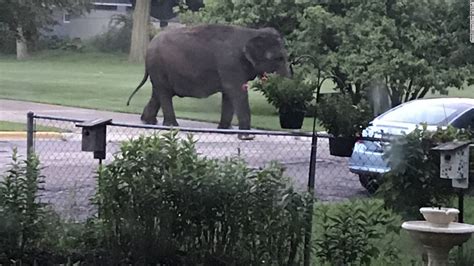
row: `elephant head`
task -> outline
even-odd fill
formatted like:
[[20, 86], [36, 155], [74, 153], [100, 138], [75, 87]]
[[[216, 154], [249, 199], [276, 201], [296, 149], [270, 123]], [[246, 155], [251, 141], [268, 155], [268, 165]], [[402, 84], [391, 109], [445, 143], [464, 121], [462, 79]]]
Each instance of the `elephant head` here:
[[290, 74], [288, 63], [288, 58], [286, 50], [284, 46], [283, 40], [278, 32], [272, 28], [265, 28], [260, 30], [261, 34], [250, 39], [245, 45], [243, 51], [246, 58], [251, 64], [254, 70], [257, 74], [270, 73], [275, 73], [289, 78]]

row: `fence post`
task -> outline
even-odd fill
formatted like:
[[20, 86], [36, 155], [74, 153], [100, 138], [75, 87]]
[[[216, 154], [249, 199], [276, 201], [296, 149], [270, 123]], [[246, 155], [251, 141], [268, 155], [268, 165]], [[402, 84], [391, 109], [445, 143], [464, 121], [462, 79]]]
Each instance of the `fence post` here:
[[314, 197], [315, 187], [316, 164], [317, 148], [316, 118], [314, 115], [313, 122], [313, 126], [311, 146], [310, 161], [308, 180], [308, 191], [311, 195], [309, 204], [307, 212], [307, 222], [304, 243], [304, 266], [309, 266], [311, 263], [311, 245], [313, 222]]
[[27, 115], [27, 159], [34, 151], [34, 113], [32, 112], [28, 112]]

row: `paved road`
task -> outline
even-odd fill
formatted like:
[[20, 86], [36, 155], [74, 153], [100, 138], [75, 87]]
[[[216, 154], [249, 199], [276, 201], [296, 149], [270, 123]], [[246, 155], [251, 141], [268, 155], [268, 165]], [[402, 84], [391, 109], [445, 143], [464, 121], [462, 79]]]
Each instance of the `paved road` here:
[[[35, 148], [44, 168], [42, 172], [46, 178], [45, 189], [42, 197], [45, 201], [53, 203], [62, 214], [73, 219], [82, 219], [94, 212], [87, 200], [93, 195], [96, 181], [95, 174], [98, 163], [93, 157], [91, 153], [81, 152], [81, 137], [80, 133], [73, 123], [38, 120], [37, 123], [70, 129], [73, 131], [63, 134], [63, 139], [36, 139]], [[264, 135], [258, 136], [252, 141], [241, 141], [234, 135], [228, 135], [204, 133], [198, 133], [193, 136], [198, 140], [197, 149], [204, 156], [212, 158], [222, 158], [232, 156], [239, 156], [247, 161], [252, 167], [262, 167], [272, 161], [279, 161], [286, 169], [286, 173], [299, 188], [305, 188], [308, 176], [309, 158], [311, 141], [308, 137], [278, 136], [270, 136]], [[316, 170], [316, 196], [322, 200], [339, 200], [362, 196], [366, 195], [357, 178], [347, 170], [347, 162], [345, 158], [329, 156], [327, 139], [319, 139]], [[139, 119], [138, 115], [134, 115], [38, 104], [20, 103], [0, 100], [1, 107], [0, 120], [19, 121], [24, 120], [27, 111], [33, 110], [36, 114], [62, 116], [80, 119], [103, 118], [112, 118], [116, 121], [135, 123]], [[118, 149], [122, 141], [144, 134], [153, 134], [155, 130], [125, 128], [121, 127], [108, 127], [107, 159], [105, 163], [112, 159], [114, 154]], [[21, 154], [25, 154], [26, 146], [26, 140], [0, 140], [0, 171], [4, 173], [13, 147], [18, 147]], [[191, 127], [216, 127], [212, 124], [182, 120], [180, 124]], [[11, 112], [3, 107], [11, 108]]]
[[[26, 114], [30, 111], [34, 112], [35, 114], [65, 117], [75, 119], [91, 120], [97, 118], [112, 119], [116, 122], [129, 123], [141, 123], [139, 114], [133, 114], [103, 111], [81, 108], [70, 107], [55, 105], [18, 101], [0, 99], [0, 121], [4, 121], [21, 122], [26, 123]], [[200, 128], [216, 128], [215, 124], [211, 123], [186, 120], [178, 119], [178, 123], [183, 127]]]

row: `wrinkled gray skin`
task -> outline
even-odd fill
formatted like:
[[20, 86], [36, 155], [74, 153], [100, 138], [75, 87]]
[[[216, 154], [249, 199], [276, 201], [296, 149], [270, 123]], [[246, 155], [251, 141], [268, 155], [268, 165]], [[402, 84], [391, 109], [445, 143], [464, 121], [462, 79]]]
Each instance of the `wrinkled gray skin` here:
[[248, 81], [254, 79], [257, 75], [274, 72], [284, 76], [289, 76], [287, 57], [282, 38], [276, 30], [271, 28], [253, 29], [234, 26], [214, 25], [204, 25], [200, 26], [183, 28], [164, 31], [152, 40], [147, 51], [146, 60], [146, 72], [143, 80], [130, 97], [129, 101], [150, 76], [153, 89], [151, 98], [145, 107], [140, 119], [147, 124], [157, 124], [156, 116], [161, 106], [164, 117], [163, 126], [178, 126], [176, 119], [172, 100], [173, 96], [203, 98], [222, 91], [222, 107], [221, 118], [218, 128], [230, 128], [234, 112], [238, 116], [239, 129], [250, 129], [251, 121], [248, 93], [243, 85]]

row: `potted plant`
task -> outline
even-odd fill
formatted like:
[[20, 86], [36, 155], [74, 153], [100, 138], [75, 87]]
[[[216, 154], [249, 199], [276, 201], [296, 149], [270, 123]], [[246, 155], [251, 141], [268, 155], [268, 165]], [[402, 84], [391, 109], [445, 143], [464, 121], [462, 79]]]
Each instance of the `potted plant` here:
[[306, 82], [300, 73], [295, 73], [294, 78], [288, 78], [273, 74], [264, 75], [263, 77], [257, 78], [249, 83], [249, 87], [253, 88], [257, 91], [261, 92], [268, 102], [274, 106], [278, 110], [281, 127], [285, 129], [300, 129], [303, 123], [306, 111], [310, 103], [313, 99], [314, 90], [310, 83]]
[[329, 141], [330, 154], [335, 156], [350, 157], [357, 137], [361, 135], [363, 128], [367, 127], [369, 122], [372, 118], [372, 113], [368, 104], [365, 100], [361, 100], [358, 104], [353, 104], [350, 95], [339, 93], [331, 93], [323, 96], [318, 104], [318, 118], [320, 122], [332, 136]]

